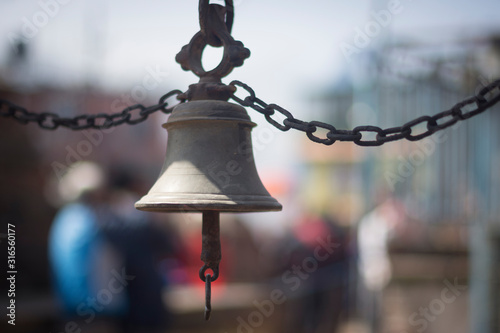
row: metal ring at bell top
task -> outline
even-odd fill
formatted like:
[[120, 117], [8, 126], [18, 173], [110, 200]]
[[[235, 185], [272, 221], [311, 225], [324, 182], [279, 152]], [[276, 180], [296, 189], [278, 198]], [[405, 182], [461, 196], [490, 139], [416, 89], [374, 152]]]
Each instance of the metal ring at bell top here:
[[204, 33], [200, 31], [194, 36], [189, 45], [190, 50], [189, 59], [189, 68], [199, 77], [210, 76], [223, 77], [230, 73], [234, 66], [231, 61], [230, 47], [231, 45], [232, 39], [230, 35], [226, 33], [217, 34], [221, 41], [224, 48], [222, 59], [218, 66], [208, 72], [203, 68], [201, 60], [204, 48], [209, 44]]
[[207, 265], [203, 265], [200, 270], [199, 272], [199, 276], [202, 281], [205, 282], [206, 282], [206, 277], [205, 272], [209, 269], [211, 269], [213, 272], [213, 276], [211, 276], [211, 282], [216, 281], [219, 276], [219, 270], [218, 265], [216, 268], [208, 267]]

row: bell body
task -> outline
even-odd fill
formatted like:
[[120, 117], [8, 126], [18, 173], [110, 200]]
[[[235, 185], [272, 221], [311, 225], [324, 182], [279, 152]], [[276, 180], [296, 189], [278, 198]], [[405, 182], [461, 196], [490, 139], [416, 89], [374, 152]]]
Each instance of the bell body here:
[[146, 211], [171, 212], [204, 211], [215, 210], [223, 212], [243, 212], [280, 211], [282, 207], [267, 191], [259, 178], [254, 161], [251, 138], [251, 130], [255, 125], [250, 119], [244, 108], [228, 102], [212, 100], [201, 100], [181, 104], [176, 106], [164, 127], [168, 132], [168, 137], [166, 157], [160, 176], [147, 195], [135, 204], [135, 208]]

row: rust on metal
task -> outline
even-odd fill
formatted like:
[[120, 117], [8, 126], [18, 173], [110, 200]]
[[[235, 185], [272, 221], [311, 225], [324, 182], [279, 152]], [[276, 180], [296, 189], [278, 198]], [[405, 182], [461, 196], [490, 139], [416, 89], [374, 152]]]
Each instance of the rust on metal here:
[[[204, 316], [205, 320], [209, 320], [211, 315], [211, 282], [217, 280], [219, 273], [219, 264], [221, 260], [220, 228], [220, 216], [218, 211], [203, 211], [202, 240], [202, 247], [201, 260], [205, 263], [199, 272], [201, 280], [205, 282], [205, 309]], [[206, 272], [210, 269], [212, 274]]]
[[221, 260], [220, 228], [220, 218], [219, 211], [204, 211], [203, 214], [202, 237], [202, 246], [201, 259], [204, 263], [204, 265], [200, 271], [200, 278], [204, 281], [206, 281], [206, 273], [209, 268], [213, 271], [211, 281], [217, 280], [219, 273], [219, 264]]
[[[199, 83], [191, 85], [186, 93], [179, 96], [180, 100], [222, 100], [227, 101], [235, 91], [235, 87], [226, 85], [221, 82], [221, 78], [229, 74], [234, 68], [242, 65], [245, 59], [250, 56], [250, 51], [244, 47], [242, 42], [234, 40], [230, 33], [234, 16], [234, 8], [232, 0], [225, 0], [225, 6], [214, 4], [209, 4], [209, 0], [200, 0], [199, 4], [200, 20], [200, 30], [191, 40], [189, 44], [185, 45], [177, 55], [176, 60], [184, 70], [191, 71], [200, 78]], [[224, 48], [221, 63], [214, 69], [207, 71], [202, 66], [202, 57], [203, 51], [207, 45]]]
[[212, 278], [210, 274], [206, 274], [205, 287], [205, 291], [206, 295], [205, 300], [205, 309], [204, 316], [205, 320], [209, 320], [211, 316], [211, 284]]

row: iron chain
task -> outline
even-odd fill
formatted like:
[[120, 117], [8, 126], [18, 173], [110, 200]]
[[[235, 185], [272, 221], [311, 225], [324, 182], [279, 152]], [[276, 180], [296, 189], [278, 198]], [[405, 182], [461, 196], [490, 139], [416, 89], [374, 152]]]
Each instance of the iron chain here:
[[[308, 122], [297, 119], [287, 110], [275, 104], [268, 104], [256, 97], [254, 90], [246, 84], [239, 81], [232, 81], [230, 85], [245, 90], [248, 96], [241, 98], [234, 93], [231, 98], [242, 106], [251, 108], [264, 115], [268, 122], [282, 131], [293, 129], [304, 132], [311, 141], [327, 145], [331, 145], [337, 141], [350, 141], [360, 146], [380, 146], [385, 143], [405, 139], [412, 141], [417, 141], [429, 136], [438, 131], [453, 125], [459, 121], [468, 119], [489, 109], [500, 101], [500, 78], [486, 86], [476, 95], [458, 103], [450, 109], [431, 116], [421, 116], [401, 126], [384, 129], [376, 126], [358, 126], [351, 130], [338, 130], [333, 125], [317, 121]], [[320, 137], [314, 133], [319, 129], [327, 130], [325, 137]], [[416, 134], [417, 126], [425, 124], [425, 131]], [[272, 117], [278, 113], [286, 118], [280, 122]], [[367, 133], [376, 133], [375, 139], [371, 140], [366, 139]]]
[[168, 107], [167, 100], [172, 97], [183, 93], [179, 90], [173, 90], [159, 98], [158, 104], [147, 107], [140, 104], [133, 105], [126, 108], [120, 112], [113, 114], [102, 113], [87, 115], [80, 115], [73, 118], [65, 118], [50, 112], [35, 113], [4, 99], [0, 99], [0, 116], [5, 117], [10, 117], [21, 123], [26, 124], [32, 122], [38, 123], [41, 128], [51, 130], [55, 130], [60, 126], [69, 128], [73, 130], [82, 130], [91, 128], [96, 129], [105, 129], [126, 123], [132, 125], [140, 123], [146, 120], [150, 114], [160, 111], [166, 114], [171, 113], [172, 109]]
[[[257, 97], [253, 89], [246, 84], [239, 81], [231, 81], [230, 86], [243, 88], [249, 95], [244, 98], [239, 98], [234, 92], [231, 98], [243, 106], [250, 107], [263, 115], [269, 123], [282, 131], [293, 129], [304, 132], [311, 141], [327, 145], [331, 145], [338, 141], [349, 141], [361, 146], [379, 146], [385, 143], [405, 139], [412, 141], [417, 141], [429, 136], [438, 131], [453, 125], [459, 121], [468, 119], [489, 109], [500, 101], [500, 80], [496, 80], [483, 88], [477, 95], [466, 99], [458, 103], [450, 109], [431, 116], [421, 116], [401, 126], [384, 129], [376, 126], [358, 126], [351, 130], [340, 130], [327, 123], [316, 121], [307, 122], [296, 118], [287, 110], [277, 104], [268, 104]], [[145, 121], [152, 113], [160, 111], [166, 114], [171, 113], [172, 109], [168, 107], [167, 99], [183, 92], [179, 90], [173, 90], [160, 98], [158, 104], [146, 107], [141, 104], [130, 106], [115, 114], [107, 114], [103, 113], [88, 115], [82, 115], [72, 118], [65, 118], [50, 112], [35, 113], [4, 99], [0, 99], [0, 117], [10, 117], [24, 124], [35, 122], [43, 129], [53, 130], [61, 126], [75, 130], [92, 129], [104, 129], [120, 125], [124, 123], [133, 125]], [[414, 130], [421, 124], [425, 124], [425, 130], [417, 135]], [[315, 134], [320, 128], [327, 131], [325, 136], [321, 137]], [[375, 140], [366, 139], [367, 133], [376, 133]], [[272, 118], [279, 113], [284, 118], [282, 121]]]

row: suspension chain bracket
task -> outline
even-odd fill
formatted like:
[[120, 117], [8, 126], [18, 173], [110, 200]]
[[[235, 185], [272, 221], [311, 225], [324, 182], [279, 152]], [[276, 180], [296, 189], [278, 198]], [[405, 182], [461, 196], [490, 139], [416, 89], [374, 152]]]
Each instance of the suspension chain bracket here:
[[[234, 8], [232, 0], [225, 0], [225, 7], [217, 4], [210, 4], [208, 0], [200, 0], [199, 5], [199, 9], [200, 31], [194, 35], [189, 44], [185, 45], [177, 55], [176, 60], [184, 70], [191, 71], [201, 79], [198, 83], [190, 85], [188, 91], [180, 95], [178, 99], [185, 100], [220, 100], [227, 101], [235, 91], [235, 86], [226, 85], [221, 82], [221, 78], [227, 76], [234, 68], [242, 65], [245, 59], [250, 56], [250, 51], [244, 47], [242, 42], [234, 40], [231, 35], [231, 31], [234, 15]], [[203, 68], [202, 61], [202, 56], [204, 49], [209, 45], [215, 47], [223, 47], [223, 54], [222, 59], [218, 66], [211, 70], [207, 71]]]

